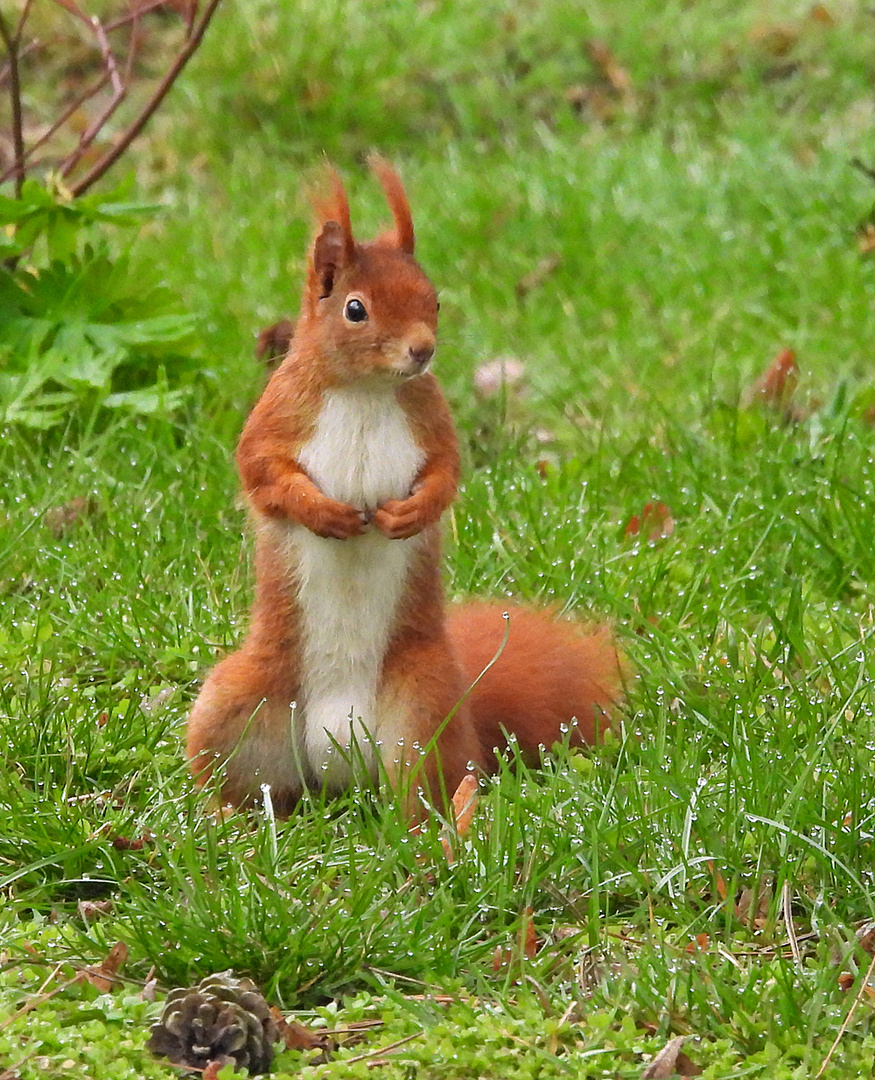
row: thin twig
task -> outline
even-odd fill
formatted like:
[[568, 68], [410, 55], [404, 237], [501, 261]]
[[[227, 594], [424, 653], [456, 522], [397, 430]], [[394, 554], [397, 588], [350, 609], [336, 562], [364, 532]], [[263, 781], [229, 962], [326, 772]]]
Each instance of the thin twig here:
[[[26, 149], [24, 157], [26, 162], [29, 162], [35, 152], [49, 140], [70, 118], [84, 103], [102, 90], [109, 80], [109, 74], [105, 71], [98, 81], [87, 90], [76, 97], [72, 103], [65, 109], [57, 120], [37, 139]], [[14, 166], [10, 166], [7, 170], [0, 175], [0, 184], [11, 177], [14, 171]], [[39, 162], [31, 162], [31, 168]]]
[[[127, 13], [105, 24], [105, 28], [107, 32], [111, 32], [122, 27], [139, 20], [141, 16], [155, 10], [167, 6], [167, 0], [148, 0], [150, 1], [133, 8]], [[190, 27], [190, 20], [188, 24]]]
[[845, 1016], [833, 1043], [814, 1078], [816, 1080], [823, 1075], [833, 1056], [843, 1035], [850, 1023], [851, 1019], [868, 987], [870, 979], [875, 968], [875, 953], [872, 958], [854, 1000]]
[[127, 87], [119, 74], [114, 55], [101, 22], [97, 17], [92, 17], [91, 24], [98, 42], [107, 73], [113, 87], [113, 96], [106, 108], [100, 113], [82, 135], [76, 148], [62, 163], [60, 172], [63, 177], [68, 177], [101, 130], [125, 98], [127, 93]]
[[12, 115], [12, 128], [14, 155], [15, 196], [20, 198], [25, 174], [24, 153], [23, 122], [19, 75], [19, 35], [11, 35], [2, 12], [0, 12], [0, 34], [7, 49], [9, 72], [9, 87]]
[[855, 168], [872, 181], [875, 182], [875, 168], [872, 167], [866, 164], [858, 157], [853, 157], [850, 162], [851, 166]]
[[[42, 43], [34, 39], [23, 47], [19, 48], [18, 55], [19, 63], [27, 56], [34, 51], [42, 47]], [[0, 87], [4, 86], [10, 74], [10, 65], [7, 63], [0, 67]]]
[[70, 189], [74, 197], [80, 195], [105, 174], [142, 130], [159, 106], [190, 58], [196, 50], [221, 0], [210, 0], [199, 21], [193, 29], [190, 37], [138, 116], [121, 136], [116, 144]]
[[352, 1057], [345, 1060], [343, 1064], [348, 1065], [356, 1062], [374, 1058], [378, 1058], [385, 1054], [392, 1052], [399, 1047], [405, 1044], [423, 1036], [424, 1032], [421, 1030], [385, 1046]]
[[25, 24], [27, 20], [32, 0], [25, 0], [16, 27], [14, 38], [17, 45], [20, 45], [21, 39]]

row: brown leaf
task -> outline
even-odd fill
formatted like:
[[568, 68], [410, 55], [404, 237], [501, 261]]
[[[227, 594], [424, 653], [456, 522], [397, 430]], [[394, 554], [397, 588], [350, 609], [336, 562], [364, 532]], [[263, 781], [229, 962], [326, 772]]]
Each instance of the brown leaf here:
[[857, 943], [862, 950], [870, 955], [875, 955], [875, 921], [867, 920], [857, 928], [856, 933]]
[[116, 942], [102, 962], [96, 967], [87, 967], [80, 972], [78, 977], [84, 979], [90, 983], [102, 993], [110, 992], [118, 983], [117, 973], [123, 967], [128, 955], [128, 949], [124, 942]]
[[521, 929], [521, 953], [529, 959], [533, 959], [537, 955], [538, 945], [533, 917], [533, 908], [527, 907], [524, 913], [524, 920]]
[[725, 901], [728, 893], [727, 887], [724, 878], [718, 869], [716, 872], [713, 860], [709, 860], [707, 864], [710, 871], [714, 878], [715, 888], [720, 899]]
[[157, 979], [154, 973], [155, 970], [154, 965], [148, 972], [142, 989], [139, 996], [143, 1000], [153, 1002], [156, 1000], [157, 988]]
[[532, 291], [539, 286], [554, 272], [558, 269], [562, 262], [562, 257], [557, 253], [552, 253], [541, 259], [534, 268], [523, 276], [515, 285], [515, 292], [518, 299], [522, 300]]
[[109, 900], [96, 901], [80, 900], [77, 906], [80, 917], [84, 922], [89, 923], [96, 921], [105, 915], [110, 914], [113, 910], [113, 903]]
[[875, 223], [868, 223], [858, 232], [858, 244], [861, 255], [868, 255], [875, 252]]
[[831, 27], [835, 25], [835, 18], [825, 6], [819, 3], [815, 3], [809, 11], [808, 16], [811, 20], [825, 26]]
[[92, 496], [78, 496], [61, 506], [50, 508], [44, 515], [44, 523], [58, 540], [68, 532], [68, 530], [84, 518], [96, 514], [98, 507], [97, 500]]
[[784, 413], [789, 419], [792, 415], [791, 402], [797, 388], [799, 377], [799, 371], [794, 351], [786, 347], [778, 353], [765, 371], [748, 389], [743, 398], [743, 403], [747, 405], [758, 403]]
[[154, 838], [154, 834], [147, 830], [139, 837], [133, 839], [117, 835], [110, 838], [110, 842], [115, 850], [128, 850], [135, 851], [140, 850]]
[[749, 33], [749, 39], [753, 45], [760, 47], [766, 52], [775, 57], [785, 57], [793, 50], [800, 36], [798, 27], [790, 24], [779, 24], [761, 23], [754, 26]]
[[839, 988], [844, 992], [848, 992], [853, 987], [854, 981], [854, 976], [848, 972], [844, 972], [839, 975], [838, 980]]
[[478, 803], [478, 782], [476, 777], [469, 772], [461, 780], [452, 798], [454, 811], [456, 831], [459, 838], [464, 838], [469, 831]]
[[742, 923], [752, 929], [761, 929], [767, 922], [769, 909], [772, 899], [772, 890], [769, 885], [761, 881], [752, 888], [744, 888], [738, 902], [735, 907], [735, 915]]
[[653, 543], [661, 539], [669, 537], [674, 532], [674, 521], [670, 510], [666, 504], [662, 502], [655, 503], [648, 502], [644, 507], [640, 515], [632, 515], [627, 523], [625, 530], [625, 536], [635, 536], [648, 530], [648, 541]]
[[219, 1080], [219, 1073], [229, 1063], [236, 1066], [236, 1063], [232, 1057], [223, 1055], [208, 1062], [202, 1074], [202, 1080]]
[[690, 954], [700, 951], [707, 951], [710, 944], [710, 939], [708, 934], [704, 933], [700, 933], [685, 946], [685, 951]]
[[603, 40], [593, 39], [586, 43], [586, 50], [591, 61], [599, 74], [603, 79], [618, 96], [626, 98], [631, 97], [634, 91], [633, 82], [628, 72], [619, 62], [609, 46]]
[[307, 1027], [294, 1020], [287, 1020], [277, 1006], [271, 1006], [270, 1012], [273, 1019], [276, 1024], [279, 1035], [287, 1049], [298, 1050], [307, 1050], [316, 1049], [325, 1050], [331, 1048], [331, 1040], [328, 1033], [324, 1032], [316, 1033]]
[[687, 1036], [679, 1036], [670, 1040], [649, 1064], [641, 1074], [641, 1080], [663, 1080], [668, 1077], [677, 1076], [687, 1077], [701, 1075], [704, 1069], [695, 1065], [681, 1049]]

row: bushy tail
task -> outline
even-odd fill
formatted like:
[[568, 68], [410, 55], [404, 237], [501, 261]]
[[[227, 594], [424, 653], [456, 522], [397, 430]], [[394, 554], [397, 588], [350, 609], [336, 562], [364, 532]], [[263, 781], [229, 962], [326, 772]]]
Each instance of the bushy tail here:
[[469, 704], [483, 752], [480, 764], [489, 769], [496, 767], [494, 750], [506, 747], [505, 731], [515, 736], [524, 758], [537, 763], [540, 745], [548, 748], [562, 739], [575, 720], [570, 740], [572, 744], [591, 743], [608, 722], [610, 710], [622, 697], [625, 670], [609, 628], [589, 628], [556, 617], [551, 612], [491, 603], [474, 602], [461, 605], [449, 611], [448, 632], [468, 682], [473, 683], [499, 651], [507, 629], [507, 641], [501, 653], [470, 693]]

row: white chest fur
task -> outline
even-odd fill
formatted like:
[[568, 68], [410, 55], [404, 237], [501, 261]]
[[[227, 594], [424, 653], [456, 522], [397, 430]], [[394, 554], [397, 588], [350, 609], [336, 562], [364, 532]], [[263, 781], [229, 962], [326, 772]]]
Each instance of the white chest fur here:
[[299, 453], [299, 461], [323, 493], [336, 500], [370, 511], [386, 500], [406, 498], [423, 461], [422, 453], [415, 443], [406, 418], [391, 387], [356, 387], [334, 390], [325, 395], [313, 435]]
[[[298, 586], [298, 606], [302, 632], [302, 689], [296, 720], [304, 723], [304, 748], [312, 775], [333, 789], [349, 784], [349, 762], [334, 747], [349, 748], [353, 738], [369, 772], [376, 774], [375, 742], [380, 739], [377, 694], [384, 658], [418, 539], [389, 541], [372, 524], [362, 536], [348, 540], [323, 539], [300, 526], [291, 526], [289, 552]], [[325, 397], [314, 433], [299, 455], [299, 462], [324, 494], [368, 512], [387, 500], [407, 498], [424, 459], [392, 390], [358, 389], [333, 390]]]

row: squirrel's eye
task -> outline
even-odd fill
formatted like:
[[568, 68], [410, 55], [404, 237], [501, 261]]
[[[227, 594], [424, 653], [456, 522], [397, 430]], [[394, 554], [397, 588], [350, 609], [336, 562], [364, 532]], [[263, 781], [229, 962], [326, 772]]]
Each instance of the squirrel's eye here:
[[347, 300], [344, 309], [344, 316], [346, 320], [355, 323], [364, 322], [368, 317], [368, 313], [363, 303], [357, 297]]

